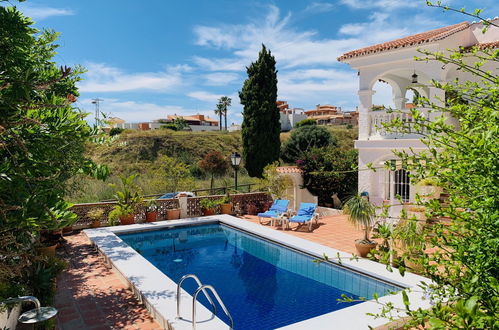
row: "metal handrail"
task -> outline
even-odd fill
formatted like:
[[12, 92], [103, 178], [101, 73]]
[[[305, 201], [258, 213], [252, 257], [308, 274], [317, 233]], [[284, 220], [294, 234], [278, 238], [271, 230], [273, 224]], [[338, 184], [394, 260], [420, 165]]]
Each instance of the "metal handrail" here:
[[[181, 297], [180, 292], [183, 281], [189, 278], [193, 278], [196, 282], [198, 284], [198, 288], [202, 287], [203, 286], [199, 279], [196, 275], [192, 274], [185, 274], [180, 280], [177, 285], [177, 314], [176, 318], [181, 319], [180, 312], [180, 305]], [[203, 292], [207, 299], [211, 305], [213, 310], [213, 314], [216, 315], [216, 307], [212, 300], [206, 291], [203, 288]]]
[[214, 287], [210, 285], [201, 285], [195, 292], [193, 297], [192, 316], [192, 325], [194, 330], [196, 329], [196, 305], [197, 295], [202, 291], [206, 294], [205, 288], [206, 289], [210, 289], [213, 294], [222, 308], [225, 313], [228, 317], [230, 321], [231, 325], [230, 324], [230, 329], [234, 329], [234, 325], [233, 320], [229, 312], [223, 303], [220, 297]]

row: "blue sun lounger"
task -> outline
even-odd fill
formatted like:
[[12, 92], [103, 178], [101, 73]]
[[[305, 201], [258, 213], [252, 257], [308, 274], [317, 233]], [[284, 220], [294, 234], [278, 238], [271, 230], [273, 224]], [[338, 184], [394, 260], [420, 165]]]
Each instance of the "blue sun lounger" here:
[[275, 219], [282, 214], [287, 212], [289, 203], [289, 200], [282, 200], [276, 199], [268, 211], [261, 213], [258, 214], [258, 216], [260, 224], [264, 224], [262, 222], [263, 218], [268, 218], [270, 219], [269, 223], [271, 223], [273, 219]]
[[309, 223], [309, 231], [313, 230], [312, 229], [313, 222], [314, 218], [317, 224], [318, 222], [318, 214], [316, 214], [317, 205], [313, 203], [301, 203], [296, 215], [288, 219], [287, 224], [288, 222], [288, 229], [289, 227], [289, 223], [292, 222], [298, 223], [298, 227], [304, 224]]

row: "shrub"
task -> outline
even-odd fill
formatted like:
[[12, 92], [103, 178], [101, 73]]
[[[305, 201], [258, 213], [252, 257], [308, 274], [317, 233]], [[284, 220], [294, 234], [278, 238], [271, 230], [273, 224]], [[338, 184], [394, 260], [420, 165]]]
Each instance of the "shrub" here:
[[344, 150], [334, 147], [317, 148], [305, 153], [296, 163], [303, 172], [304, 186], [313, 194], [317, 196], [320, 204], [328, 203], [332, 203], [332, 196], [335, 192], [341, 200], [345, 200], [349, 196], [356, 193], [358, 173], [356, 169], [357, 163], [357, 150]]
[[297, 128], [305, 126], [317, 125], [317, 122], [315, 120], [311, 119], [305, 119], [303, 120], [302, 120], [297, 123], [296, 122], [295, 128]]
[[113, 136], [121, 134], [124, 130], [123, 128], [115, 127], [113, 127], [109, 132], [109, 136]]
[[315, 125], [306, 125], [292, 131], [290, 138], [284, 143], [281, 153], [281, 157], [285, 162], [292, 163], [296, 162], [306, 152], [314, 148], [319, 148], [329, 146], [334, 146], [338, 143], [336, 140], [326, 128]]

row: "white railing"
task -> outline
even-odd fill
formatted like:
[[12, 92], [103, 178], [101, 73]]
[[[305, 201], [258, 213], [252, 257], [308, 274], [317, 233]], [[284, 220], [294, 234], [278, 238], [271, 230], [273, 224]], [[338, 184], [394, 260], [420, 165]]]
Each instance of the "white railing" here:
[[[373, 140], [378, 139], [395, 139], [404, 138], [408, 139], [421, 137], [422, 129], [416, 130], [413, 126], [413, 118], [410, 112], [401, 112], [374, 111], [370, 112], [370, 117], [371, 133], [369, 139]], [[409, 128], [409, 131], [405, 133], [394, 132], [386, 128], [385, 126], [395, 120], [404, 123], [404, 126]]]

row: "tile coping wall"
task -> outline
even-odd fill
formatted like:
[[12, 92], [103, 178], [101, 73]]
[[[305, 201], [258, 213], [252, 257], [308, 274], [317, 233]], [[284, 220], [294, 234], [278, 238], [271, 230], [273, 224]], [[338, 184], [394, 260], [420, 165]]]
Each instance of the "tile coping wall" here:
[[[181, 296], [181, 314], [184, 319], [175, 319], [176, 309], [176, 283], [164, 274], [119, 238], [117, 234], [196, 224], [215, 223], [219, 222], [259, 236], [319, 258], [325, 254], [332, 258], [339, 254], [342, 266], [408, 289], [407, 292], [412, 308], [430, 308], [430, 302], [424, 298], [424, 294], [418, 285], [423, 281], [429, 283], [429, 279], [410, 273], [401, 276], [397, 270], [390, 272], [386, 270], [386, 266], [366, 259], [351, 260], [351, 254], [328, 247], [256, 224], [227, 215], [212, 216], [144, 224], [93, 229], [83, 231], [114, 267], [129, 283], [132, 288], [144, 302], [152, 314], [165, 328], [186, 329], [191, 329], [192, 296], [182, 289]], [[375, 319], [365, 313], [381, 313], [382, 306], [374, 301], [368, 301], [290, 325], [282, 329], [311, 329], [350, 328], [354, 329], [380, 326], [390, 321], [382, 318]], [[198, 320], [197, 329], [217, 329], [229, 327], [202, 305], [197, 303]], [[383, 303], [391, 302], [402, 312], [395, 312], [396, 316], [401, 318], [406, 316], [401, 292], [394, 295], [387, 295], [378, 300]]]

